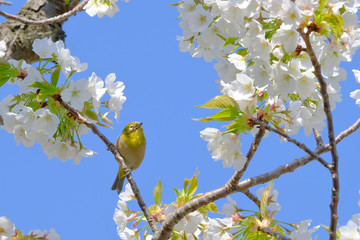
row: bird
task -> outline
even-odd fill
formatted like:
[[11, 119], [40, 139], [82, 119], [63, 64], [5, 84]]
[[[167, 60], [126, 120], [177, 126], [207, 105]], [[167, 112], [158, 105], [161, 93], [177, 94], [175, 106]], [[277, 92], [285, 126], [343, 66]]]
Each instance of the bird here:
[[[126, 165], [130, 170], [134, 170], [138, 168], [142, 162], [145, 154], [146, 145], [146, 141], [141, 122], [136, 121], [132, 121], [128, 123], [117, 140], [115, 146], [121, 155], [124, 159]], [[118, 173], [113, 184], [111, 188], [112, 190], [116, 190], [119, 195], [122, 190], [125, 178], [124, 173], [121, 167], [119, 166]]]

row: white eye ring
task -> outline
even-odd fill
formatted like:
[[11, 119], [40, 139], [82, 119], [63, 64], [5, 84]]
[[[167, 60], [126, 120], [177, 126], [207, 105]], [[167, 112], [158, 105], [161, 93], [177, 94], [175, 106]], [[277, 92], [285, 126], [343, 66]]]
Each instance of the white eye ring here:
[[130, 130], [133, 130], [134, 128], [133, 124], [132, 126], [131, 124], [129, 127]]

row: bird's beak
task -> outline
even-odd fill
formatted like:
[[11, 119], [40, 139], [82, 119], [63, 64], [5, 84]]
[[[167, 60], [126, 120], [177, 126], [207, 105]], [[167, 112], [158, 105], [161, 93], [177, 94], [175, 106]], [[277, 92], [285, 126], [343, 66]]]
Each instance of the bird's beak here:
[[143, 123], [139, 123], [136, 128], [137, 129], [141, 127]]

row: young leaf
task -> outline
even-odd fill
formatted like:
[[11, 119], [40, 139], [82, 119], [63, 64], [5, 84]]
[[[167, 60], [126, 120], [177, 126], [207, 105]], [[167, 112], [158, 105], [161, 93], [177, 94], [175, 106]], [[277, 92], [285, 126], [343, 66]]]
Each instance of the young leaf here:
[[226, 95], [220, 95], [215, 97], [206, 103], [205, 104], [196, 106], [197, 107], [212, 109], [233, 109], [239, 111], [240, 111], [239, 105], [237, 103], [234, 99]]
[[59, 67], [55, 69], [51, 76], [51, 86], [56, 87], [59, 79], [60, 73], [60, 67]]
[[214, 202], [212, 202], [207, 205], [206, 206], [209, 211], [216, 212], [218, 213], [219, 212], [217, 206]]
[[0, 87], [5, 84], [8, 80], [17, 76], [18, 75], [18, 71], [9, 64], [6, 60], [2, 59], [0, 59]]
[[269, 198], [270, 192], [272, 188], [273, 184], [273, 182], [271, 182], [267, 188], [265, 190], [262, 195], [260, 207], [260, 213], [262, 218], [265, 218], [266, 216], [266, 210], [267, 202]]
[[112, 129], [114, 128], [112, 127], [98, 122], [97, 125], [104, 127], [106, 127]]
[[178, 189], [174, 188], [173, 189], [174, 191], [177, 196], [181, 195], [180, 194]]
[[197, 179], [197, 175], [194, 175], [191, 179], [188, 191], [188, 196], [190, 196], [194, 195], [195, 191], [196, 192], [198, 184]]
[[239, 113], [237, 110], [233, 109], [226, 109], [213, 115], [212, 116], [200, 119], [195, 119], [193, 120], [205, 122], [213, 120], [214, 121], [228, 121], [236, 119], [239, 115]]
[[44, 90], [48, 89], [48, 86], [45, 85], [44, 82], [34, 82], [33, 84], [29, 85], [29, 87], [38, 88], [36, 89]]
[[331, 30], [332, 35], [334, 36], [336, 40], [339, 40], [343, 33], [344, 26], [344, 22], [343, 18], [339, 15], [335, 14], [325, 14], [324, 17], [324, 21], [326, 21], [328, 23]]
[[154, 189], [153, 194], [153, 198], [155, 203], [159, 206], [161, 205], [162, 201], [162, 190], [163, 192], [162, 185], [160, 178], [157, 184]]
[[329, 226], [323, 225], [320, 225], [326, 230], [329, 234]]
[[184, 186], [183, 191], [184, 189], [187, 196], [192, 196], [195, 192], [197, 188], [197, 176], [199, 173], [200, 172], [195, 172], [192, 178], [191, 179], [187, 179], [187, 177], [184, 181]]
[[189, 179], [185, 178], [183, 186], [183, 189], [186, 190], [188, 186], [188, 184], [189, 184], [191, 179]]
[[40, 92], [41, 94], [48, 95], [52, 95], [56, 94], [57, 89], [54, 87], [50, 87], [46, 89], [42, 89]]
[[95, 120], [95, 121], [99, 122], [98, 115], [94, 112], [90, 110], [86, 110], [85, 112], [86, 116], [88, 116], [91, 120]]
[[223, 133], [223, 134], [231, 132], [236, 134], [240, 133], [244, 133], [247, 131], [251, 130], [251, 128], [252, 127], [248, 126], [246, 117], [243, 116], [243, 117], [238, 118], [231, 122], [230, 124], [224, 126], [228, 129]]
[[228, 37], [225, 41], [224, 45], [221, 47], [223, 48], [231, 44], [237, 45], [235, 43], [237, 39], [238, 41], [238, 38], [230, 37]]

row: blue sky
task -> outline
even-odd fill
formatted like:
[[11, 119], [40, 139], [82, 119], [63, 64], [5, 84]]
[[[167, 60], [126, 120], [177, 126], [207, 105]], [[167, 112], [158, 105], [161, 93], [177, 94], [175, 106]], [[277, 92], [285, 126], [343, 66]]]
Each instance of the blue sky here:
[[[134, 120], [142, 122], [147, 140], [147, 150], [143, 164], [133, 175], [147, 204], [153, 204], [152, 191], [160, 177], [163, 183], [163, 203], [170, 203], [176, 199], [172, 187], [181, 188], [185, 177], [190, 178], [196, 170], [200, 171], [198, 192], [205, 192], [221, 186], [233, 175], [233, 168], [223, 169], [220, 162], [214, 162], [206, 148], [206, 142], [201, 139], [199, 132], [207, 127], [222, 127], [223, 123], [208, 123], [196, 122], [191, 119], [208, 116], [212, 112], [193, 107], [207, 101], [220, 93], [216, 81], [218, 77], [211, 63], [207, 63], [202, 59], [196, 59], [179, 51], [176, 36], [182, 34], [177, 18], [179, 14], [171, 1], [139, 1], [133, 0], [128, 3], [119, 2], [120, 11], [112, 19], [106, 16], [101, 19], [89, 17], [85, 12], [78, 13], [64, 24], [66, 35], [66, 47], [83, 62], [88, 62], [88, 71], [75, 75], [74, 79], [87, 78], [94, 72], [103, 79], [110, 73], [114, 72], [119, 80], [124, 82], [127, 100], [120, 115], [119, 123], [114, 124], [114, 129], [101, 129], [106, 136], [114, 142], [126, 124]], [[0, 138], [2, 146], [0, 189], [2, 193], [0, 204], [0, 216], [6, 216], [26, 233], [34, 229], [48, 230], [53, 227], [63, 239], [118, 239], [113, 214], [119, 197], [110, 188], [115, 177], [118, 166], [112, 155], [98, 138], [90, 132], [82, 142], [97, 153], [93, 158], [85, 158], [78, 166], [69, 161], [64, 163], [57, 159], [48, 160], [39, 145], [29, 148], [16, 144], [13, 136], [1, 129]], [[282, 207], [276, 216], [279, 220], [296, 223], [306, 219], [313, 219], [312, 226], [329, 223], [329, 210], [331, 187], [331, 177], [328, 171], [315, 161], [304, 167], [275, 180], [275, 188], [280, 191], [278, 200]], [[341, 190], [339, 209], [339, 225], [345, 225], [353, 214], [360, 212], [358, 204], [360, 184], [357, 177], [360, 169], [360, 135], [356, 133], [339, 144]], [[261, 143], [244, 177], [250, 177], [264, 173], [305, 155], [290, 143], [280, 143], [277, 136], [271, 135]], [[335, 132], [340, 133], [360, 117], [360, 110], [348, 94], [359, 86], [350, 69], [358, 68], [359, 55], [355, 55], [352, 63], [342, 64], [348, 72], [348, 80], [341, 82], [343, 99], [334, 112]], [[256, 206], [240, 193], [231, 195], [241, 208], [255, 210]], [[1, 6], [1, 10], [16, 13], [25, 1], [15, 1], [12, 7]], [[252, 140], [251, 135], [243, 137], [242, 151], [245, 155]], [[1, 98], [16, 91], [12, 86], [3, 86], [0, 90]], [[297, 138], [313, 147], [315, 143], [312, 138], [305, 138], [302, 131]], [[321, 240], [326, 238], [326, 231], [322, 229], [316, 232]], [[216, 202], [220, 209], [226, 200]], [[323, 157], [329, 161], [329, 153]], [[328, 134], [323, 131], [324, 140]], [[257, 187], [250, 190], [255, 193]]]

